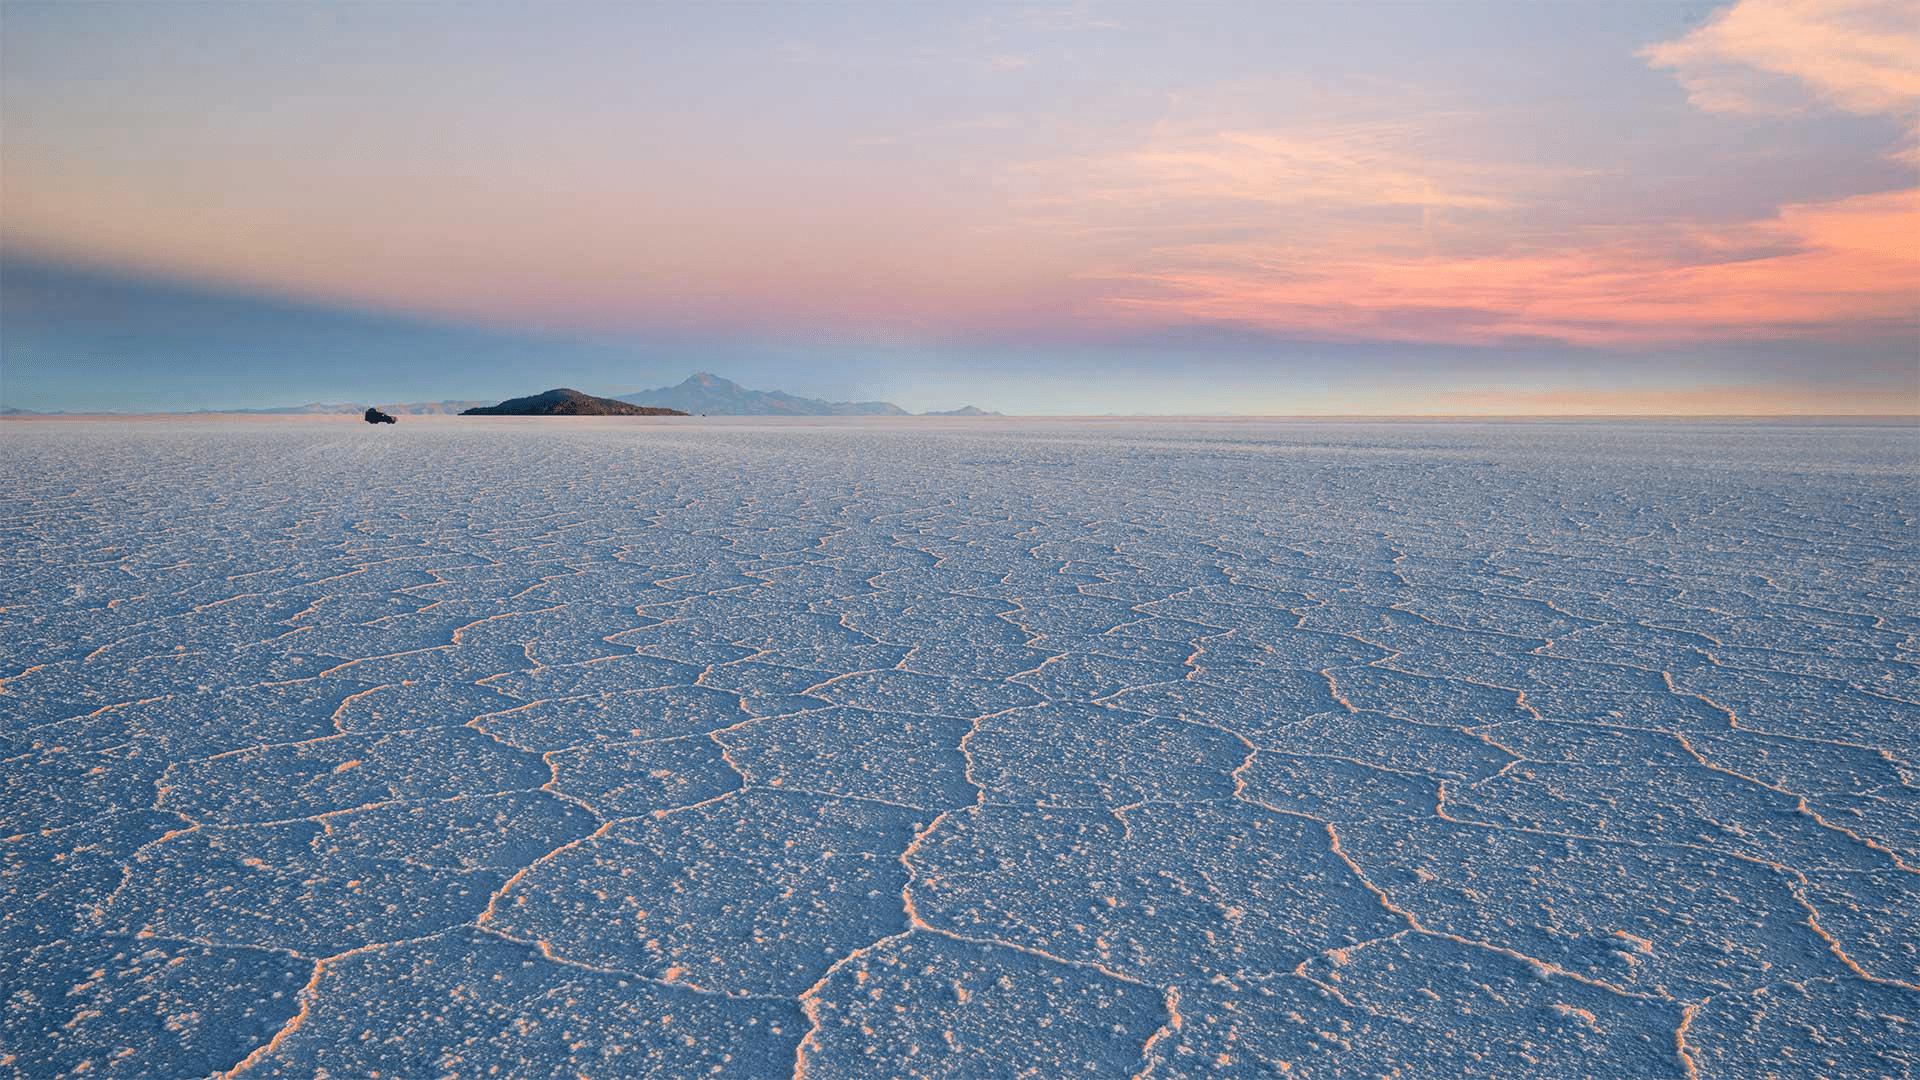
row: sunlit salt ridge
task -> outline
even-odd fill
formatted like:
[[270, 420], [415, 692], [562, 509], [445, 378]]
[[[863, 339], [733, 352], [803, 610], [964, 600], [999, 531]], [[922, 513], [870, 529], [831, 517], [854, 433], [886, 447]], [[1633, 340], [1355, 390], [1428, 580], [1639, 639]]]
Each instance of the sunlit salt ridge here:
[[1920, 1067], [1920, 676], [1919, 448], [1912, 427], [856, 422], [671, 426], [593, 420], [484, 426], [420, 418], [390, 429], [349, 422], [11, 422], [0, 433], [0, 620], [0, 1063], [21, 1074], [214, 1076], [1588, 1076], [1905, 1075]]

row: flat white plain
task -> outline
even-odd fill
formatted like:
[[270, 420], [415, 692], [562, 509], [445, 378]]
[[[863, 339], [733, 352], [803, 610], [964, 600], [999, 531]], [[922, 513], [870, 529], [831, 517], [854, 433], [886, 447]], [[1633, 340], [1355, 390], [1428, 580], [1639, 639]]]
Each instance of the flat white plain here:
[[63, 1075], [1578, 1076], [1910, 1075], [1920, 1064], [1919, 440], [1912, 426], [1063, 422], [466, 421], [409, 419], [392, 429], [337, 422], [11, 422], [0, 428], [0, 739], [0, 1063], [25, 1076]]

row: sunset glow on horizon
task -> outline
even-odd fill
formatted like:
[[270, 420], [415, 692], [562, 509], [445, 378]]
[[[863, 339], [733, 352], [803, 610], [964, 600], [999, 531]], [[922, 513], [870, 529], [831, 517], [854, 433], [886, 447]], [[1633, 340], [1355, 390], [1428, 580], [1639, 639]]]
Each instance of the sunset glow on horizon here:
[[[558, 366], [551, 381], [620, 392], [710, 369], [798, 392], [896, 398], [910, 408], [978, 404], [1023, 412], [1498, 412], [1913, 413], [1920, 410], [1920, 11], [1908, 0], [1743, 0], [1719, 6], [1438, 4], [1380, 9], [1365, 5], [992, 7], [962, 14], [914, 6], [337, 5], [5, 4], [5, 405], [45, 409], [173, 407], [164, 393], [93, 389], [100, 365], [212, 379], [236, 354], [162, 355], [139, 327], [109, 332], [128, 304], [35, 287], [43, 272], [157, 287], [303, 309], [243, 344], [270, 369], [229, 405], [281, 404], [310, 397], [451, 398], [530, 390], [518, 348]], [[491, 368], [435, 355], [360, 369], [318, 328], [324, 314], [412, 322], [506, 341]]]

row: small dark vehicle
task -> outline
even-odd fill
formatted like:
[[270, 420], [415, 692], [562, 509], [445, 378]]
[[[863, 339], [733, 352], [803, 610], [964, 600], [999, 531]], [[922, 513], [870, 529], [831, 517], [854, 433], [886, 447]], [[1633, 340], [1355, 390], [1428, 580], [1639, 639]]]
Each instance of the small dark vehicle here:
[[397, 420], [394, 416], [381, 411], [373, 407], [368, 407], [364, 414], [364, 421], [370, 424], [396, 424]]

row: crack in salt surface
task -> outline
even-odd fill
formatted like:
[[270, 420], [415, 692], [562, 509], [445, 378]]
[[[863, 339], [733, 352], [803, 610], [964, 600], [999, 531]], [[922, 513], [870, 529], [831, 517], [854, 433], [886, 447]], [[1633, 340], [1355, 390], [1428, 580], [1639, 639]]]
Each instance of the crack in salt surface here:
[[[552, 965], [729, 1006], [784, 1006], [795, 1019], [760, 1026], [782, 1070], [890, 1075], [1016, 1045], [1044, 1072], [1072, 1073], [1104, 1052], [1110, 1071], [1142, 1078], [1287, 1060], [1433, 1074], [1451, 1066], [1397, 1026], [1399, 993], [1476, 1039], [1496, 1071], [1702, 1074], [1777, 1060], [1730, 1035], [1719, 1011], [1775, 987], [1920, 993], [1898, 905], [1914, 896], [1916, 639], [1911, 465], [1862, 467], [1846, 450], [1788, 441], [1735, 468], [1687, 473], [1674, 446], [1713, 453], [1707, 434], [1649, 433], [1658, 455], [1603, 440], [1570, 457], [1517, 428], [1303, 430], [1286, 427], [568, 428], [541, 435], [419, 424], [382, 449], [324, 426], [293, 434], [299, 469], [238, 434], [48, 426], [0, 452], [0, 488], [33, 516], [6, 526], [10, 635], [0, 646], [0, 772], [14, 803], [0, 830], [26, 876], [0, 878], [0, 910], [69, 890], [6, 933], [50, 957], [112, 939], [217, 949], [311, 966], [285, 1020], [219, 1060], [236, 1076], [349, 1038], [330, 1010], [363, 1000], [351, 958], [476, 932]], [[1656, 852], [1673, 881], [1586, 881], [1608, 903], [1580, 913], [1520, 865], [1445, 866], [1420, 857], [1423, 833], [1590, 849], [1595, 868]], [[1037, 966], [1035, 984], [943, 991], [892, 956], [935, 938]], [[111, 980], [90, 980], [31, 1073], [106, 1061]], [[1272, 970], [1231, 943], [1248, 912], [1349, 921]], [[746, 1052], [749, 1025], [683, 1038], [599, 1029], [583, 1018], [577, 1042], [639, 1045], [691, 1075], [701, 1048]], [[1538, 1009], [1395, 960], [1399, 950], [1530, 972]], [[1865, 1073], [1920, 1066], [1878, 1050], [1861, 1011], [1834, 1010], [1827, 1052]], [[1338, 1039], [1297, 1038], [1292, 1020], [1252, 1021], [1268, 992], [1333, 1010]], [[1764, 894], [1662, 923], [1665, 907], [1751, 869]], [[1023, 814], [1068, 837], [1044, 855], [976, 827]], [[366, 883], [414, 873], [471, 899], [429, 912], [430, 893], [374, 898]], [[581, 859], [624, 826], [657, 824], [678, 844]], [[1234, 831], [1269, 814], [1308, 825], [1299, 852]], [[800, 755], [759, 735], [774, 721], [837, 733]], [[658, 930], [667, 898], [706, 919], [703, 941]], [[1669, 783], [1700, 791], [1633, 818], [1629, 798]], [[797, 807], [892, 838], [850, 846]], [[884, 1044], [861, 1032], [881, 1008], [908, 1034]], [[238, 980], [198, 987], [211, 1006], [246, 1003]], [[1106, 1012], [1040, 990], [1072, 984], [1106, 995]], [[184, 482], [211, 460], [234, 478], [221, 492]], [[369, 1018], [412, 1040], [434, 1035], [398, 1013]], [[744, 967], [703, 956], [734, 940], [753, 944]], [[752, 812], [779, 826], [760, 837], [737, 831]]]

